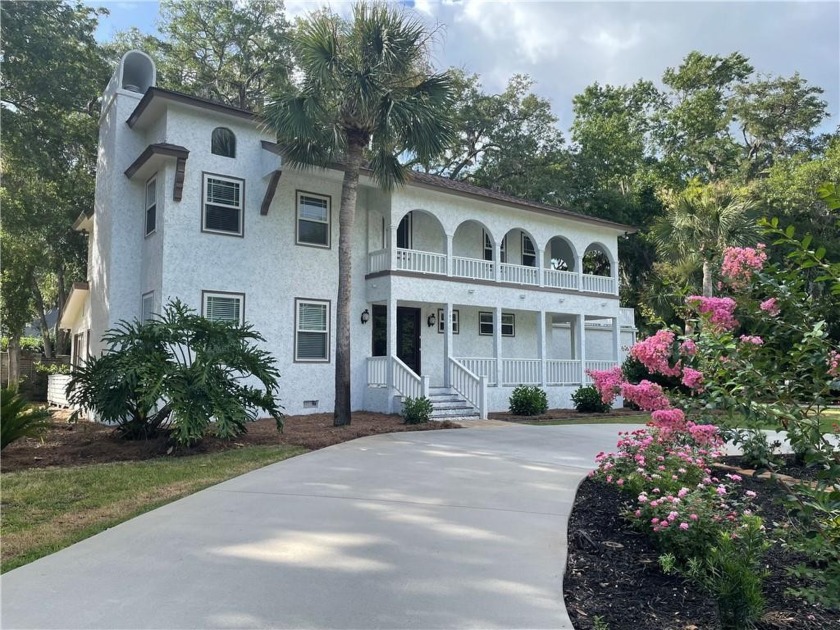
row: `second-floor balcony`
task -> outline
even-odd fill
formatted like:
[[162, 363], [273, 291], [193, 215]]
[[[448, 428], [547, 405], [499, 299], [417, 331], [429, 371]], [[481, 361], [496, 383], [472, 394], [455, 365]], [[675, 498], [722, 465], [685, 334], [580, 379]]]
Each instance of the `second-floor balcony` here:
[[554, 268], [523, 265], [504, 262], [498, 264], [494, 261], [397, 247], [395, 250], [383, 249], [369, 253], [367, 273], [371, 274], [388, 271], [403, 271], [449, 277], [556, 289], [560, 291], [578, 291], [614, 295], [619, 294], [616, 280], [613, 276], [591, 274], [560, 270]]

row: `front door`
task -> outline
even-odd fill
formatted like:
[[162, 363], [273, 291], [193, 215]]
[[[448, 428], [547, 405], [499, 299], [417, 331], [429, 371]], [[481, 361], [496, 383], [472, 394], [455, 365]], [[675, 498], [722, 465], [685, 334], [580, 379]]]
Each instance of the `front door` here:
[[419, 376], [421, 372], [420, 328], [421, 322], [421, 310], [417, 308], [403, 307], [397, 307], [397, 357], [401, 360]]

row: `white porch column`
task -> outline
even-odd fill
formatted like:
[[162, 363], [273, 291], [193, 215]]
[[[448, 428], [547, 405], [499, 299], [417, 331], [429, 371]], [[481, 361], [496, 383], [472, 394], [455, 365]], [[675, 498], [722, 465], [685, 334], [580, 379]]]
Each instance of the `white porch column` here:
[[448, 232], [445, 236], [446, 242], [447, 270], [446, 272], [448, 276], [454, 276], [453, 251], [453, 243], [454, 235], [448, 234]]
[[585, 320], [585, 314], [580, 314], [576, 316], [576, 346], [579, 351], [578, 358], [580, 362], [580, 371], [581, 385], [586, 385], [586, 376], [585, 372], [586, 368], [586, 343]]
[[543, 259], [544, 249], [536, 249], [536, 261], [538, 272], [538, 286], [544, 286], [544, 270]]
[[447, 387], [451, 387], [451, 374], [450, 357], [454, 357], [452, 324], [453, 312], [453, 305], [447, 302], [444, 307], [444, 383]]
[[493, 330], [494, 332], [494, 354], [496, 361], [496, 383], [498, 387], [502, 387], [502, 343], [501, 326], [502, 310], [500, 306], [497, 306], [494, 310]]
[[398, 226], [391, 225], [390, 230], [390, 237], [388, 245], [390, 256], [390, 270], [397, 270], [397, 236]]
[[578, 290], [583, 291], [584, 289], [584, 280], [583, 275], [584, 277], [583, 264], [583, 255], [576, 259], [576, 266], [578, 273]]
[[539, 310], [537, 319], [538, 339], [538, 349], [541, 366], [541, 370], [540, 383], [542, 387], [546, 386], [546, 314], [544, 310]]
[[613, 342], [613, 353], [614, 359], [617, 363], [621, 364], [621, 333], [620, 318], [616, 317], [612, 318], [613, 324], [612, 338]]
[[394, 413], [394, 398], [396, 394], [393, 377], [394, 372], [393, 357], [396, 357], [397, 337], [396, 329], [397, 309], [397, 300], [391, 296], [387, 303], [387, 316], [386, 320], [387, 328], [387, 361], [386, 368], [387, 372], [388, 402], [388, 413]]

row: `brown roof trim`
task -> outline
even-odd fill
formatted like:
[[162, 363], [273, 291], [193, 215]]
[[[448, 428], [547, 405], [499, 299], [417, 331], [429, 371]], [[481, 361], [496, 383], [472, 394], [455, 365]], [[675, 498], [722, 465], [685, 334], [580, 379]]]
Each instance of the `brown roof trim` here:
[[282, 173], [279, 169], [272, 172], [260, 209], [260, 214], [264, 216], [268, 214], [268, 211], [277, 189]]
[[155, 155], [159, 155], [181, 159], [186, 159], [189, 154], [189, 150], [182, 146], [165, 143], [160, 143], [156, 144], [150, 144], [126, 170], [124, 175], [130, 180], [144, 164]]
[[277, 155], [281, 155], [281, 151], [279, 143], [263, 140], [261, 140], [261, 145], [263, 149], [268, 151]]
[[89, 290], [89, 283], [87, 282], [74, 282], [72, 285], [71, 289], [74, 290]]
[[207, 99], [157, 87], [151, 87], [146, 92], [127, 120], [128, 127], [133, 127], [154, 98], [160, 98], [174, 102], [205, 109], [250, 120], [257, 120], [258, 116], [253, 112]]

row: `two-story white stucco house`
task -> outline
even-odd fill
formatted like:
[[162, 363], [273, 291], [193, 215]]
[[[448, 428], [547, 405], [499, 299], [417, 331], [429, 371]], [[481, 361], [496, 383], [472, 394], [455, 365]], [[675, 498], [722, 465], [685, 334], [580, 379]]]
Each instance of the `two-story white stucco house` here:
[[[332, 411], [334, 392], [334, 330], [337, 277], [338, 210], [342, 178], [340, 170], [300, 170], [284, 165], [273, 137], [250, 112], [155, 87], [155, 66], [143, 52], [126, 53], [105, 91], [101, 116], [95, 208], [77, 221], [76, 228], [89, 234], [88, 282], [74, 286], [60, 325], [72, 331], [74, 362], [102, 351], [101, 335], [119, 321], [148, 318], [176, 296], [208, 317], [249, 321], [262, 333], [281, 370], [282, 402], [288, 414]], [[507, 409], [510, 393], [519, 383], [543, 386], [553, 407], [570, 407], [570, 395], [586, 378], [585, 369], [615, 364], [634, 339], [633, 312], [618, 305], [617, 241], [632, 228], [435, 176], [414, 173], [407, 185], [385, 193], [365, 174], [360, 180], [352, 268], [352, 409], [394, 412], [402, 396], [431, 395], [440, 415], [471, 415]], [[607, 259], [603, 276], [583, 273], [583, 254], [598, 249]]]

